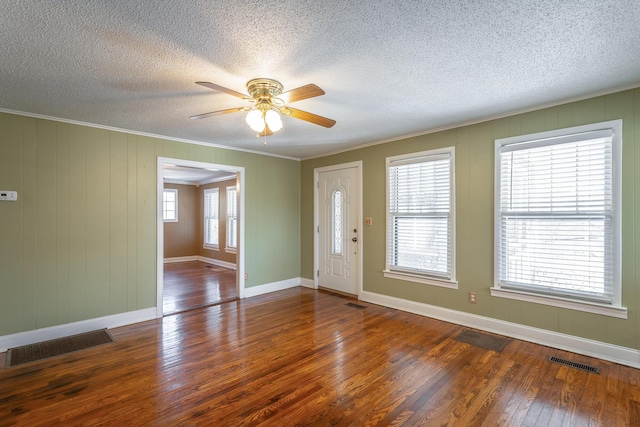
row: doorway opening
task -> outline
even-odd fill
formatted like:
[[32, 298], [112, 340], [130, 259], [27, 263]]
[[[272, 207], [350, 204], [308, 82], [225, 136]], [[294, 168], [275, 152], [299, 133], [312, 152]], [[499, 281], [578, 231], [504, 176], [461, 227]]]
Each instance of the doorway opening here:
[[168, 158], [158, 158], [157, 189], [157, 317], [244, 298], [244, 285], [240, 278], [244, 277], [244, 168], [231, 166]]

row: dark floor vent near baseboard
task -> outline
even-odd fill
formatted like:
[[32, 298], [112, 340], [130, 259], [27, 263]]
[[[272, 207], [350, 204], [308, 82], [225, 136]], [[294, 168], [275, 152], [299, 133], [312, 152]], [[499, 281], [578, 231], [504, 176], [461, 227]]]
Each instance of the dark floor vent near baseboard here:
[[564, 359], [559, 358], [554, 356], [548, 356], [548, 360], [552, 362], [561, 364], [587, 372], [591, 373], [600, 374], [600, 369], [595, 367], [584, 364], [574, 362]]
[[114, 342], [114, 341], [107, 329], [102, 329], [71, 336], [9, 349], [6, 358], [6, 366], [7, 368], [55, 356]]
[[355, 308], [362, 310], [368, 308], [366, 307], [352, 302], [348, 302], [350, 303], [345, 304], [350, 307]]
[[480, 332], [476, 330], [469, 329], [465, 329], [460, 333], [453, 337], [454, 340], [488, 350], [498, 352], [502, 352], [504, 349], [512, 340], [506, 337], [488, 333]]

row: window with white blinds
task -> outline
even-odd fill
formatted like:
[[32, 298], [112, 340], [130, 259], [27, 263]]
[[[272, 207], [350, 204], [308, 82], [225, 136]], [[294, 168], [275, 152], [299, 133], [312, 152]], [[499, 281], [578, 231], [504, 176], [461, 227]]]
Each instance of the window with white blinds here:
[[227, 228], [226, 226], [227, 240], [226, 247], [227, 251], [234, 251], [237, 247], [237, 220], [238, 222], [237, 213], [237, 191], [235, 186], [226, 188], [227, 217]]
[[621, 139], [612, 127], [597, 124], [553, 132], [552, 137], [547, 134], [496, 140], [496, 288], [601, 304], [620, 305], [620, 183], [619, 178]]
[[217, 249], [219, 245], [219, 188], [204, 189], [204, 246], [207, 248]]
[[396, 273], [434, 278], [443, 281], [455, 281], [454, 260], [454, 232], [455, 228], [454, 205], [454, 147], [387, 158], [387, 182], [388, 196], [387, 229], [387, 267], [384, 273]]

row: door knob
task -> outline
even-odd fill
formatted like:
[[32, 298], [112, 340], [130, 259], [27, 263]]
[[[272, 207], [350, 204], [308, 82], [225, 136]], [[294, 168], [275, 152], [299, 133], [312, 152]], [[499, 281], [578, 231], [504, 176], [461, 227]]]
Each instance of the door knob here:
[[353, 238], [352, 239], [353, 242], [357, 242], [357, 238], [355, 237]]

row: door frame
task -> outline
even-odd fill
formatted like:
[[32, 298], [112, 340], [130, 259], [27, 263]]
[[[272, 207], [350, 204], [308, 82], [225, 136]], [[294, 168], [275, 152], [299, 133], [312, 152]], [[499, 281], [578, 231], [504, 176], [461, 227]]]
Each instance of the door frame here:
[[245, 234], [245, 168], [236, 166], [216, 164], [196, 161], [161, 157], [157, 157], [157, 213], [156, 217], [157, 227], [157, 266], [156, 273], [157, 279], [156, 290], [157, 288], [156, 317], [163, 317], [163, 296], [164, 274], [164, 236], [163, 205], [162, 207], [164, 183], [163, 177], [165, 164], [178, 166], [229, 171], [237, 174], [236, 186], [237, 190], [239, 216], [238, 221], [238, 244], [236, 264], [236, 294], [239, 299], [245, 298], [244, 276], [245, 274], [245, 242], [244, 238]]
[[363, 250], [364, 246], [363, 213], [363, 200], [362, 189], [363, 185], [362, 172], [362, 160], [352, 162], [333, 165], [324, 167], [314, 168], [314, 259], [313, 282], [313, 289], [318, 289], [319, 284], [318, 279], [318, 275], [320, 262], [319, 243], [319, 210], [321, 205], [320, 200], [319, 183], [320, 173], [355, 168], [358, 179], [356, 188], [357, 194], [356, 200], [357, 216], [357, 222], [356, 226], [359, 231], [358, 236], [359, 241], [358, 252], [356, 259], [356, 268], [358, 269], [357, 290], [357, 296], [359, 300], [363, 291]]

